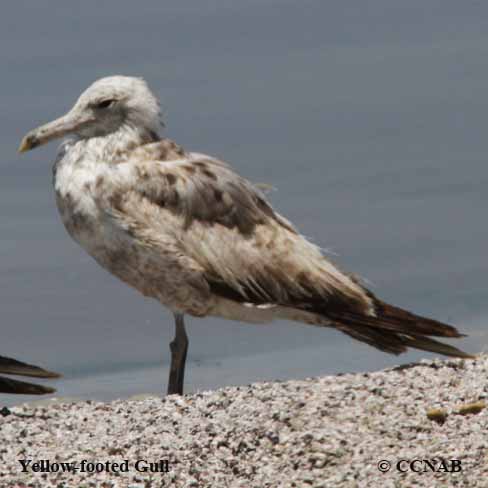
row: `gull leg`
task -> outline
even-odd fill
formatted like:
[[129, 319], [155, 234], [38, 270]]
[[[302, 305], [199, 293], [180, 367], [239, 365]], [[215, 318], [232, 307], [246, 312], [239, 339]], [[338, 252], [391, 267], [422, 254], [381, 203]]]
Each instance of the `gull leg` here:
[[167, 394], [183, 394], [184, 375], [186, 359], [189, 341], [185, 329], [183, 314], [175, 313], [175, 339], [170, 343], [171, 357], [171, 364]]

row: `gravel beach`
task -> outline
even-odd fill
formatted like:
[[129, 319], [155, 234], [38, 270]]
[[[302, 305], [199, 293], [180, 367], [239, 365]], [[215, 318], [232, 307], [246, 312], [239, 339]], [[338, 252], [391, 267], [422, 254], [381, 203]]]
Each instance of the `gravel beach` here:
[[474, 360], [428, 361], [372, 373], [339, 375], [296, 381], [261, 383], [182, 396], [155, 397], [100, 403], [93, 401], [20, 406], [4, 410], [0, 420], [0, 487], [199, 487], [405, 487], [488, 487], [488, 408], [484, 408], [488, 393], [488, 355]]

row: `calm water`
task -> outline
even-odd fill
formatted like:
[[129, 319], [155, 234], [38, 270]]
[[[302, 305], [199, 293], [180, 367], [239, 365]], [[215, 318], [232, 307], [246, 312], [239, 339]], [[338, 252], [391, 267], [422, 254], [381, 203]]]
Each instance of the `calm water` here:
[[[98, 77], [111, 74], [143, 75], [162, 98], [169, 135], [188, 148], [220, 156], [253, 181], [271, 183], [279, 189], [270, 196], [275, 207], [295, 222], [308, 237], [337, 254], [336, 261], [369, 279], [376, 293], [395, 303], [456, 324], [470, 336], [458, 344], [471, 351], [486, 350], [488, 313], [486, 196], [488, 160], [488, 4], [477, 2], [411, 0], [407, 2], [386, 0], [366, 2], [210, 1], [116, 1], [95, 4], [19, 1], [4, 6], [0, 23], [0, 54], [2, 62], [0, 137], [0, 285], [1, 333], [0, 353], [38, 363], [65, 374], [57, 384], [60, 395], [107, 399], [147, 392], [161, 393], [166, 381], [173, 325], [169, 313], [105, 273], [69, 239], [58, 218], [51, 187], [51, 166], [57, 147], [53, 144], [22, 156], [15, 152], [22, 135], [28, 130], [63, 113], [86, 86]], [[393, 358], [334, 332], [282, 322], [264, 326], [189, 319], [190, 348], [187, 380], [188, 390], [280, 378], [295, 378], [346, 371], [369, 370], [427, 357], [428, 353], [415, 353]], [[12, 399], [0, 396], [0, 403], [12, 403]]]

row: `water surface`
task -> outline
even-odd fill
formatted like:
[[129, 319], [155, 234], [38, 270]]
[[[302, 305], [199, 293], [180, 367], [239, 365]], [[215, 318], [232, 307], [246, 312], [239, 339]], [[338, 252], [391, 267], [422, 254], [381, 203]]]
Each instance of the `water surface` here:
[[[51, 186], [51, 166], [56, 150], [55, 143], [21, 156], [15, 151], [24, 132], [65, 112], [84, 88], [98, 77], [113, 74], [143, 75], [162, 99], [169, 135], [189, 149], [216, 155], [228, 161], [251, 181], [271, 183], [279, 190], [271, 194], [273, 204], [315, 242], [337, 254], [335, 260], [369, 280], [375, 293], [406, 308], [457, 324], [470, 337], [457, 343], [472, 352], [487, 349], [487, 228], [486, 224], [488, 76], [488, 6], [482, 2], [376, 0], [371, 2], [211, 1], [122, 1], [93, 4], [15, 2], [4, 6], [0, 23], [0, 54], [2, 62], [0, 137], [0, 262], [1, 352], [63, 373], [65, 378], [55, 383], [61, 396], [108, 399], [145, 392], [162, 392], [165, 387], [173, 325], [171, 317], [160, 305], [142, 297], [106, 273], [69, 239], [58, 218]], [[415, 351], [399, 358], [388, 356], [332, 331], [282, 322], [260, 326], [205, 319], [188, 319], [190, 345], [187, 384], [189, 390], [268, 380], [376, 369], [429, 356]], [[0, 403], [19, 402], [10, 398], [0, 396]]]

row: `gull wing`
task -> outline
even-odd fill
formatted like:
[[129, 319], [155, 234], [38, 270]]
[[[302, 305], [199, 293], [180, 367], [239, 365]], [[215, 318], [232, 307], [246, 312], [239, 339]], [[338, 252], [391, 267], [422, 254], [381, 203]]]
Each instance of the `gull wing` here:
[[[122, 168], [130, 177], [125, 179], [121, 177], [114, 190], [104, 191], [101, 205], [122, 231], [149, 248], [156, 249], [173, 263], [175, 287], [188, 297], [189, 285], [200, 292], [200, 304], [220, 298], [249, 307], [275, 307], [279, 316], [318, 325], [330, 325], [352, 337], [386, 352], [398, 354], [412, 347], [454, 356], [472, 357], [455, 347], [435, 341], [427, 336], [460, 337], [459, 332], [450, 325], [416, 315], [385, 303], [378, 299], [353, 276], [343, 272], [321, 254], [320, 249], [300, 235], [290, 223], [274, 211], [258, 188], [232, 171], [227, 164], [203, 154], [185, 153], [177, 148], [167, 149], [167, 140], [137, 148]], [[213, 314], [208, 308], [200, 315]], [[186, 279], [175, 275], [186, 272]], [[162, 157], [170, 152], [171, 158]]]
[[236, 174], [226, 163], [202, 154], [171, 153], [174, 159], [158, 158], [161, 142], [137, 148], [125, 164], [130, 168], [131, 177], [110, 191], [101, 191], [103, 202], [98, 202], [128, 233], [137, 234], [139, 240], [147, 239], [168, 241], [169, 235], [177, 247], [177, 253], [194, 263], [200, 278], [214, 295], [254, 305], [272, 304], [303, 309], [313, 308], [314, 302], [326, 303], [330, 309], [343, 308], [366, 314], [371, 305], [370, 299], [359, 284], [350, 276], [342, 272], [322, 255], [319, 249], [298, 233], [291, 223], [274, 211], [262, 192], [250, 182]]

